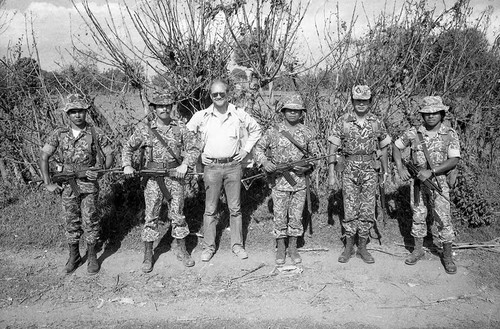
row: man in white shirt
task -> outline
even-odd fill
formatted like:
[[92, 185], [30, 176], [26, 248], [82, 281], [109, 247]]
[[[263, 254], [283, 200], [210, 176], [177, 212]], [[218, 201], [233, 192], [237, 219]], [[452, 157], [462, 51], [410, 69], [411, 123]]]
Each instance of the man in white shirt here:
[[188, 129], [200, 135], [202, 153], [201, 157], [204, 168], [204, 178], [206, 194], [204, 217], [204, 249], [201, 256], [202, 261], [208, 262], [215, 252], [216, 224], [215, 214], [222, 187], [224, 188], [230, 215], [231, 244], [233, 253], [243, 260], [249, 257], [243, 246], [242, 221], [240, 199], [242, 168], [241, 163], [250, 152], [261, 135], [261, 129], [257, 122], [247, 113], [243, 109], [239, 109], [228, 102], [228, 84], [221, 80], [213, 80], [210, 89], [210, 94], [213, 104], [206, 109], [196, 113], [187, 124]]

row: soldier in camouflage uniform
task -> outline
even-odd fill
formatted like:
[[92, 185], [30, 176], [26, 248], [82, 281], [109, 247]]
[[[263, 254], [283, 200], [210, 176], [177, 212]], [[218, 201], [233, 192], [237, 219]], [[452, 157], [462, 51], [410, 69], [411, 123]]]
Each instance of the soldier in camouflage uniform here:
[[[307, 156], [317, 156], [319, 152], [314, 140], [314, 134], [308, 127], [300, 122], [306, 110], [299, 95], [293, 95], [284, 101], [284, 105], [280, 109], [284, 117], [284, 121], [269, 129], [257, 143], [255, 149], [255, 159], [269, 174], [277, 170], [276, 164], [295, 162]], [[288, 238], [288, 252], [293, 264], [301, 263], [301, 258], [297, 250], [297, 238], [303, 234], [302, 214], [306, 199], [306, 185], [309, 178], [304, 174], [309, 174], [312, 168], [308, 167], [297, 167], [288, 172], [296, 184], [292, 185], [281, 173], [277, 173], [271, 182], [274, 216], [274, 225], [273, 234], [277, 243], [276, 264], [281, 265], [285, 263], [286, 251], [285, 242]], [[294, 142], [285, 136], [291, 136]], [[296, 146], [295, 141], [300, 147]]]
[[135, 170], [132, 166], [132, 153], [139, 149], [146, 154], [148, 169], [172, 169], [174, 173], [173, 177], [162, 177], [150, 178], [147, 182], [144, 192], [145, 202], [145, 222], [142, 233], [142, 239], [145, 245], [145, 250], [142, 271], [146, 273], [151, 272], [153, 268], [153, 244], [159, 237], [158, 223], [163, 197], [169, 199], [168, 215], [172, 225], [172, 237], [176, 239], [177, 247], [177, 259], [181, 261], [188, 267], [194, 266], [195, 263], [186, 249], [185, 238], [190, 232], [183, 212], [184, 202], [185, 175], [189, 167], [193, 168], [200, 153], [197, 140], [195, 134], [189, 131], [183, 122], [172, 118], [174, 100], [172, 96], [167, 94], [157, 94], [150, 103], [156, 116], [156, 120], [150, 125], [142, 125], [137, 128], [123, 147], [122, 157], [125, 175], [129, 177], [134, 175]]
[[[426, 254], [423, 249], [423, 240], [427, 233], [427, 226], [426, 219], [428, 211], [432, 211], [435, 220], [438, 224], [439, 239], [443, 246], [443, 264], [447, 273], [454, 274], [457, 270], [452, 258], [452, 243], [454, 239], [454, 233], [450, 215], [449, 190], [446, 174], [455, 168], [460, 158], [459, 138], [455, 130], [442, 123], [449, 106], [445, 106], [440, 96], [429, 96], [423, 98], [423, 104], [419, 111], [423, 119], [423, 124], [417, 128], [412, 127], [408, 130], [395, 142], [394, 159], [400, 176], [404, 181], [411, 178], [407, 170], [402, 164], [401, 150], [411, 146], [411, 160], [420, 170], [416, 181], [411, 186], [411, 206], [413, 213], [412, 234], [415, 242], [413, 251], [404, 262], [409, 265], [413, 265]], [[419, 183], [429, 179], [434, 180], [441, 187], [444, 197], [428, 188], [423, 184]], [[427, 161], [422, 143], [420, 142], [419, 134], [421, 135], [427, 149], [431, 165]]]
[[[70, 255], [65, 267], [66, 273], [71, 273], [80, 265], [82, 260], [79, 250], [79, 241], [84, 230], [87, 248], [88, 274], [94, 274], [99, 271], [99, 265], [96, 254], [95, 245], [99, 238], [100, 228], [100, 220], [97, 215], [96, 206], [98, 194], [97, 173], [89, 169], [101, 166], [105, 160], [105, 167], [109, 168], [112, 164], [113, 158], [111, 146], [101, 129], [92, 126], [86, 122], [86, 114], [90, 104], [84, 100], [82, 96], [77, 94], [72, 94], [67, 96], [63, 110], [68, 116], [70, 122], [69, 126], [57, 128], [51, 133], [42, 149], [40, 160], [40, 164], [45, 188], [51, 192], [62, 192], [62, 198], [63, 212], [66, 224], [66, 235], [69, 245]], [[72, 172], [86, 170], [86, 179], [76, 179], [76, 185], [73, 189], [67, 182], [60, 186], [51, 182], [49, 171], [49, 160], [55, 153], [58, 158], [58, 171], [65, 172]]]
[[[332, 134], [329, 138], [330, 146], [329, 186], [333, 188], [336, 184], [336, 176], [334, 170], [334, 164], [338, 162], [339, 167], [345, 160], [345, 169], [343, 169], [342, 186], [343, 190], [344, 212], [345, 217], [342, 222], [345, 239], [345, 249], [338, 259], [339, 262], [344, 263], [348, 262], [353, 253], [355, 235], [358, 234], [358, 255], [365, 263], [374, 263], [374, 259], [366, 249], [369, 233], [374, 224], [375, 218], [376, 195], [378, 178], [378, 172], [381, 165], [385, 180], [388, 164], [387, 147], [392, 142], [383, 122], [370, 112], [372, 103], [372, 95], [368, 86], [359, 85], [353, 87], [351, 100], [353, 105], [353, 111], [346, 114], [334, 125]], [[335, 156], [339, 148], [341, 153], [340, 157]]]

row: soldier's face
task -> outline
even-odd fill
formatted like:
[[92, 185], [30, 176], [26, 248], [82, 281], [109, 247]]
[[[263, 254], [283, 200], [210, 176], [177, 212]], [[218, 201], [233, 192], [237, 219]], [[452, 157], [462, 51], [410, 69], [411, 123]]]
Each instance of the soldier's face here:
[[423, 121], [424, 119], [425, 124], [431, 127], [433, 127], [440, 123], [442, 118], [442, 116], [440, 112], [435, 112], [433, 113], [422, 113]]
[[85, 124], [86, 119], [86, 115], [87, 111], [84, 109], [72, 109], [67, 112], [67, 113], [70, 120], [73, 124], [77, 126], [81, 126]]
[[219, 107], [225, 106], [227, 103], [227, 88], [224, 84], [220, 83], [215, 83], [217, 84], [212, 85], [210, 93], [211, 93], [211, 98], [214, 104]]
[[302, 116], [302, 112], [301, 110], [291, 109], [284, 109], [283, 112], [286, 122], [287, 120], [290, 124], [294, 124], [298, 122], [299, 122]]
[[155, 105], [155, 109], [157, 117], [162, 120], [169, 120], [171, 117], [172, 105]]
[[359, 113], [365, 113], [369, 111], [371, 107], [371, 101], [369, 100], [353, 100], [353, 102], [354, 110]]

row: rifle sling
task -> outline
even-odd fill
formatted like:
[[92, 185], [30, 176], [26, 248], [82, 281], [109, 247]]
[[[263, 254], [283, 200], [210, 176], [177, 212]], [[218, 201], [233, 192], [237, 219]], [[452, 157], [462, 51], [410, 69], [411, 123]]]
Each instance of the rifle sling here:
[[173, 198], [172, 197], [166, 186], [164, 179], [164, 177], [159, 176], [155, 176], [154, 178], [160, 189], [160, 190], [167, 201], [169, 201]]
[[97, 166], [100, 167], [104, 167], [105, 160], [105, 156], [103, 151], [101, 147], [95, 131], [95, 129], [92, 125], [90, 128], [92, 138], [92, 142], [95, 146], [96, 144], [97, 156]]
[[[161, 136], [156, 129], [151, 128], [150, 124], [149, 126], [148, 124], [148, 128], [150, 132], [154, 135], [167, 150], [171, 156], [175, 159], [176, 162], [180, 165], [182, 161], [181, 160], [172, 150]], [[150, 161], [154, 160], [151, 157]]]
[[309, 156], [310, 156], [310, 152], [307, 151], [303, 146], [299, 144], [297, 140], [295, 140], [289, 132], [284, 130], [279, 130], [280, 134], [286, 138], [303, 153], [306, 157]]
[[[429, 168], [430, 169], [432, 170], [434, 167], [430, 158], [430, 156], [425, 141], [424, 141], [422, 133], [419, 131], [418, 130], [417, 134], [419, 141], [422, 146], [424, 154], [425, 157]], [[433, 177], [435, 177], [438, 187], [442, 190], [441, 186], [440, 185], [439, 180], [436, 178], [433, 172]]]
[[76, 181], [75, 177], [70, 177], [72, 178], [68, 179], [68, 182], [73, 192], [77, 197], [80, 196], [81, 192]]

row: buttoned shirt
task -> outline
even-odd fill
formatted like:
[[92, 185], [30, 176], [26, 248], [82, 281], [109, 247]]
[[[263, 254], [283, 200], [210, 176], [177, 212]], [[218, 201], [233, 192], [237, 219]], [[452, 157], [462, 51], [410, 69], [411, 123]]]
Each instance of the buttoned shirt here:
[[[199, 143], [195, 134], [187, 129], [185, 125], [182, 121], [171, 121], [169, 125], [157, 125], [155, 121], [151, 125], [151, 129], [156, 130], [166, 143], [170, 149], [178, 158], [183, 158], [182, 163], [194, 168], [196, 161], [200, 154]], [[132, 166], [132, 156], [133, 152], [141, 147], [146, 148], [146, 156], [148, 162], [164, 163], [168, 163], [176, 161], [172, 155], [159, 139], [150, 131], [147, 125], [141, 123], [123, 146], [122, 157], [123, 166]]]
[[[254, 154], [257, 163], [261, 165], [267, 160], [277, 164], [285, 164], [297, 161], [305, 157], [304, 153], [287, 138], [280, 131], [287, 131], [298, 144], [312, 156], [319, 156], [319, 150], [314, 138], [315, 135], [312, 130], [302, 124], [297, 125], [293, 132], [282, 122], [275, 127], [269, 129], [257, 143], [255, 147]], [[304, 175], [298, 175], [294, 172], [290, 171], [291, 176], [298, 183], [293, 187], [281, 174], [277, 176], [275, 182], [271, 182], [273, 188], [282, 191], [297, 191], [306, 188]]]
[[[372, 154], [378, 150], [385, 147], [391, 143], [391, 138], [388, 134], [384, 123], [373, 114], [369, 112], [365, 117], [365, 119], [362, 123], [358, 122], [354, 113], [349, 113], [344, 117], [340, 118], [333, 127], [332, 132], [328, 139], [332, 144], [343, 148], [341, 152], [347, 155], [352, 155], [356, 154], [361, 155], [368, 155]], [[378, 127], [378, 131], [375, 131], [376, 127]]]
[[187, 128], [198, 135], [201, 141], [202, 151], [208, 158], [224, 158], [231, 157], [239, 153], [240, 149], [244, 149], [248, 154], [261, 136], [261, 129], [257, 122], [247, 113], [242, 109], [236, 108], [233, 104], [229, 104], [226, 113], [222, 114], [212, 105], [204, 110], [196, 112], [187, 124]]
[[423, 148], [418, 138], [417, 131], [421, 132], [425, 143], [428, 150], [429, 156], [434, 166], [438, 165], [450, 158], [461, 157], [459, 141], [458, 135], [454, 129], [443, 124], [440, 127], [436, 134], [429, 133], [423, 125], [419, 126], [418, 128], [412, 127], [403, 133], [395, 142], [395, 146], [402, 150], [411, 145], [412, 153], [412, 160], [415, 165], [420, 168], [425, 168], [427, 163], [423, 149]]

